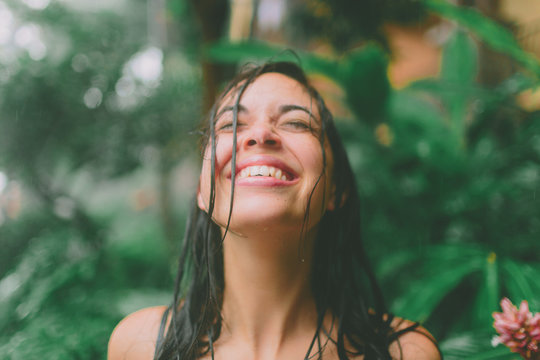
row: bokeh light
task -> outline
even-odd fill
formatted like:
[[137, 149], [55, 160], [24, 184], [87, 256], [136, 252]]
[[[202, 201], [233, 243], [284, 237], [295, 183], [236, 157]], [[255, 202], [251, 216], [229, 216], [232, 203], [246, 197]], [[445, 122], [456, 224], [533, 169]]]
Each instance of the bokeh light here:
[[26, 5], [32, 9], [37, 10], [42, 10], [46, 8], [49, 5], [50, 1], [51, 0], [23, 0], [23, 1]]

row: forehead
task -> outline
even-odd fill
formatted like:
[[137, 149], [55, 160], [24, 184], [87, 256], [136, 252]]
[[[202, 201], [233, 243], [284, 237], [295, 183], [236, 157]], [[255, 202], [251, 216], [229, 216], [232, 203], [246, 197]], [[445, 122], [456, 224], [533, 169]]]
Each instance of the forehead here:
[[[251, 107], [255, 107], [276, 104], [293, 104], [305, 106], [309, 108], [313, 107], [312, 111], [317, 112], [316, 107], [311, 96], [303, 85], [297, 81], [285, 75], [278, 73], [266, 73], [257, 77], [246, 89], [242, 95], [240, 103], [249, 109]], [[244, 84], [242, 82], [227, 94], [219, 107], [232, 106], [237, 99], [239, 88]]]

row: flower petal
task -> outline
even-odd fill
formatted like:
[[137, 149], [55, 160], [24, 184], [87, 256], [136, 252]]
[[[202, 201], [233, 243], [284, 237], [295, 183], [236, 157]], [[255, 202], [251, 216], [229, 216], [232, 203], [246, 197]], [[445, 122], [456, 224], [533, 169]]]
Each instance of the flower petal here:
[[517, 316], [518, 321], [523, 322], [525, 321], [531, 316], [529, 312], [528, 302], [525, 300], [523, 300], [520, 305], [520, 307]]
[[493, 336], [493, 338], [491, 340], [491, 344], [494, 348], [495, 347], [502, 343], [502, 342], [499, 336]]
[[513, 314], [518, 310], [516, 308], [509, 299], [505, 297], [501, 301], [501, 308], [502, 308], [504, 313], [508, 315]]

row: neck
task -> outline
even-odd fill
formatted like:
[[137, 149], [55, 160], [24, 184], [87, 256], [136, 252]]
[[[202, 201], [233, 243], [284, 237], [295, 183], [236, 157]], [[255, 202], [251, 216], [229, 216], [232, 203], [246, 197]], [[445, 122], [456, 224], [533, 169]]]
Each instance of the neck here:
[[315, 330], [317, 318], [315, 303], [311, 292], [310, 281], [313, 234], [308, 234], [304, 240], [300, 242], [299, 237], [263, 231], [255, 237], [248, 237], [230, 233], [223, 243], [225, 276], [225, 285], [223, 303], [224, 334], [239, 339], [250, 347], [258, 359], [263, 352], [277, 354], [287, 341], [308, 334], [312, 337]]

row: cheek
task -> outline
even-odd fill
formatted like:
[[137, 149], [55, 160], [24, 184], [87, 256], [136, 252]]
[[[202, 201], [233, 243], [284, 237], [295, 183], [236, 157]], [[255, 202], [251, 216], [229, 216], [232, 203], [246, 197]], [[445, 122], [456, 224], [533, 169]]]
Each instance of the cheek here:
[[[216, 138], [215, 157], [215, 170], [216, 178], [220, 174], [223, 169], [230, 161], [232, 154], [232, 138], [225, 136]], [[212, 148], [210, 143], [206, 148], [204, 153], [203, 164], [201, 175], [205, 175], [209, 180], [211, 176], [211, 162]]]
[[[212, 168], [211, 157], [212, 149], [210, 143], [206, 148], [204, 152], [200, 177], [199, 182], [199, 193], [198, 197], [199, 207], [204, 210], [208, 206], [211, 186]], [[216, 140], [215, 177], [219, 180], [219, 175], [230, 160], [232, 153], [232, 141], [225, 138], [221, 138]], [[216, 182], [216, 190], [218, 190], [219, 185], [219, 181]]]
[[[314, 182], [319, 176], [324, 168], [324, 174], [317, 186], [317, 190], [314, 194], [325, 210], [333, 210], [335, 201], [334, 200], [335, 188], [333, 180], [333, 172], [334, 164], [332, 151], [328, 143], [328, 140], [325, 141], [324, 149], [326, 161], [326, 165], [324, 165], [323, 158], [323, 154], [320, 143], [316, 140], [309, 147], [305, 147], [306, 151], [304, 151], [302, 161], [305, 171], [309, 171]], [[308, 186], [311, 192], [313, 186], [316, 184], [311, 182]]]
[[[223, 135], [216, 138], [216, 175], [217, 177], [230, 160], [232, 156], [232, 136], [223, 136]], [[210, 157], [210, 151], [208, 151]]]
[[[302, 140], [292, 142], [291, 146], [292, 146], [296, 149], [296, 155], [304, 170], [315, 175], [319, 175], [323, 168], [323, 164], [322, 151], [321, 146], [317, 138]], [[325, 151], [328, 153], [328, 150]]]

